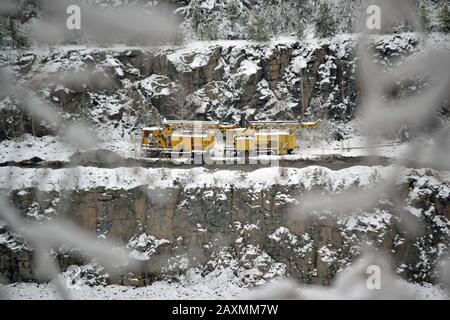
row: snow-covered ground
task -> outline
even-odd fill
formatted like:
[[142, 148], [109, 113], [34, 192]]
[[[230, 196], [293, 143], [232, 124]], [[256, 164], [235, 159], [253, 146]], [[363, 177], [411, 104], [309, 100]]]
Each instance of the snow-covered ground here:
[[[332, 155], [338, 155], [348, 157], [374, 155], [387, 157], [395, 159], [400, 159], [411, 150], [412, 143], [400, 143], [395, 141], [387, 140], [381, 141], [376, 144], [369, 144], [373, 148], [368, 148], [366, 136], [356, 136], [351, 138], [340, 141], [334, 141], [329, 143], [325, 141], [299, 141], [299, 148], [292, 155], [280, 156], [270, 156], [271, 159], [293, 160], [312, 159], [323, 156]], [[58, 137], [47, 136], [41, 137], [34, 137], [30, 135], [24, 135], [23, 137], [11, 140], [5, 140], [0, 143], [0, 163], [5, 162], [19, 162], [32, 159], [33, 157], [37, 157], [45, 161], [69, 161], [69, 158], [77, 151], [87, 151], [88, 149], [78, 149], [64, 141]], [[140, 146], [140, 142], [136, 140], [115, 140], [98, 144], [97, 149], [104, 149], [112, 151], [125, 158], [138, 159], [143, 158]], [[223, 159], [223, 150], [217, 149], [218, 156], [213, 157], [213, 161]]]
[[[393, 166], [388, 167], [376, 166], [371, 167], [363, 166], [356, 166], [335, 171], [327, 168], [316, 166], [310, 166], [303, 168], [292, 168], [270, 167], [247, 172], [236, 170], [225, 170], [211, 171], [201, 167], [189, 169], [149, 168], [122, 168], [109, 169], [89, 167], [78, 167], [66, 169], [36, 169], [13, 167], [0, 167], [0, 174], [3, 178], [0, 182], [0, 189], [16, 190], [35, 187], [45, 191], [78, 190], [86, 190], [100, 187], [129, 190], [142, 185], [147, 185], [151, 188], [170, 188], [180, 183], [187, 188], [207, 187], [226, 188], [232, 185], [238, 188], [266, 188], [275, 184], [286, 185], [302, 184], [307, 188], [316, 185], [318, 178], [330, 187], [332, 191], [344, 186], [350, 186], [357, 181], [360, 187], [367, 187], [380, 180], [386, 179], [404, 168]], [[412, 175], [428, 179], [432, 183], [443, 187], [449, 182], [450, 171], [435, 171], [433, 177], [428, 176], [429, 169], [405, 169], [404, 176]]]
[[330, 155], [338, 155], [347, 157], [368, 156], [373, 155], [386, 157], [394, 159], [400, 159], [411, 150], [412, 144], [410, 143], [402, 143], [392, 140], [383, 140], [376, 143], [369, 143], [367, 137], [363, 136], [356, 136], [340, 141], [334, 141], [330, 142], [322, 141], [306, 141], [300, 142], [300, 147], [297, 154], [286, 156], [286, 159], [300, 159], [311, 158]]
[[[190, 300], [203, 300], [212, 299], [216, 300], [231, 299], [237, 299], [251, 297], [258, 298], [258, 293], [246, 288], [241, 287], [225, 276], [219, 277], [215, 278], [203, 278], [196, 282], [192, 281], [187, 283], [169, 283], [164, 281], [156, 282], [151, 285], [139, 288], [120, 286], [95, 286], [91, 287], [87, 286], [72, 287], [68, 291], [72, 299], [91, 300], [99, 299], [106, 300], [122, 299], [127, 300], [164, 300], [168, 299], [175, 300], [181, 299]], [[21, 283], [17, 283], [2, 287], [6, 292], [7, 299], [31, 300], [36, 300], [57, 299], [58, 295], [50, 284]], [[409, 290], [415, 292], [417, 299], [434, 300], [445, 300], [450, 299], [449, 295], [441, 287], [428, 284], [420, 285], [401, 281], [401, 285], [405, 286]], [[342, 299], [335, 289], [323, 287], [305, 287], [298, 290], [300, 295], [305, 299]]]
[[[77, 151], [86, 151], [89, 149], [79, 149], [63, 140], [63, 138], [50, 136], [36, 137], [25, 133], [22, 137], [10, 140], [5, 140], [0, 142], [0, 162], [18, 162], [32, 159], [33, 157], [37, 157], [45, 161], [69, 161], [70, 156]], [[115, 152], [121, 156], [127, 158], [140, 158], [140, 141], [130, 140], [116, 140], [100, 143], [97, 149], [106, 149]]]
[[[151, 285], [139, 288], [115, 285], [107, 286], [68, 285], [68, 292], [71, 298], [76, 299], [100, 299], [104, 300], [117, 299], [128, 299], [132, 300], [141, 299], [184, 299], [188, 300], [197, 299], [230, 299], [237, 298], [241, 295], [248, 292], [250, 290], [241, 286], [230, 270], [205, 277], [195, 274], [183, 277], [182, 281], [170, 283], [165, 281], [157, 281]], [[8, 299], [57, 299], [58, 297], [52, 284], [20, 283], [3, 286]]]
[[68, 161], [69, 158], [75, 151], [62, 142], [58, 137], [46, 136], [40, 138], [29, 135], [24, 135], [23, 137], [10, 140], [5, 140], [0, 142], [0, 148], [2, 151], [0, 154], [0, 162], [18, 162], [28, 160], [34, 157], [38, 157], [47, 161]]

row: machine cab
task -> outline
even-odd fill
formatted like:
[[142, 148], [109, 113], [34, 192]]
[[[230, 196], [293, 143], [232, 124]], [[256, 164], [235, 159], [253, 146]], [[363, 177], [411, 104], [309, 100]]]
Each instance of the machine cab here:
[[164, 127], [151, 127], [143, 128], [141, 132], [142, 138], [142, 149], [163, 149], [170, 148], [171, 143], [171, 139], [172, 129], [169, 125]]

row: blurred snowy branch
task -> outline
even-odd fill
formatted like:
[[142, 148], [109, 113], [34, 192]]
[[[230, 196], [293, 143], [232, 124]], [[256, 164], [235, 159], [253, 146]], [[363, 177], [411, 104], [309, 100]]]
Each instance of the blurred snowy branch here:
[[[52, 253], [63, 245], [79, 250], [88, 257], [97, 261], [112, 274], [121, 272], [125, 269], [131, 271], [135, 268], [133, 261], [129, 259], [128, 254], [120, 245], [110, 241], [100, 239], [93, 235], [83, 231], [73, 224], [66, 221], [55, 220], [44, 222], [27, 222], [20, 217], [20, 212], [11, 206], [7, 198], [0, 196], [0, 219], [5, 222], [8, 229], [24, 239], [33, 249], [35, 266], [34, 271], [36, 279], [52, 282], [60, 298], [71, 298], [61, 277], [59, 268]], [[44, 121], [61, 130], [60, 136], [70, 145], [84, 149], [94, 146], [96, 139], [85, 124], [81, 122], [72, 123], [62, 118], [55, 108], [39, 98], [33, 90], [15, 84], [17, 80], [12, 72], [3, 67], [0, 71], [0, 86], [2, 90], [1, 94], [8, 95], [16, 98], [19, 106], [27, 114], [32, 115], [40, 121]], [[82, 80], [88, 78], [87, 74], [82, 78], [75, 76], [71, 77], [72, 82], [81, 84]]]
[[8, 200], [2, 196], [0, 198], [0, 217], [6, 224], [11, 231], [15, 232], [25, 239], [34, 249], [34, 254], [36, 266], [35, 271], [35, 276], [39, 279], [46, 281], [52, 280], [58, 292], [62, 298], [69, 298], [68, 294], [63, 283], [59, 277], [59, 268], [56, 264], [52, 255], [51, 251], [65, 245], [80, 250], [89, 257], [96, 260], [100, 263], [112, 273], [117, 272], [119, 267], [125, 267], [129, 270], [133, 269], [133, 265], [124, 249], [118, 249], [120, 246], [109, 241], [99, 239], [96, 237], [81, 230], [74, 225], [67, 222], [58, 222], [54, 221], [44, 222], [26, 222], [20, 218], [20, 213], [15, 209], [9, 205]]
[[[396, 275], [393, 270], [387, 257], [379, 254], [368, 253], [362, 256], [347, 269], [338, 274], [332, 286], [328, 288], [319, 286], [300, 286], [292, 280], [285, 280], [269, 285], [265, 288], [253, 291], [253, 292], [242, 297], [244, 299], [267, 300], [273, 299], [312, 300], [385, 300], [408, 299], [416, 299], [418, 298], [414, 289], [408, 286], [406, 282]], [[370, 276], [370, 266], [376, 266], [380, 268], [381, 272], [381, 282], [380, 289], [372, 289], [368, 288], [367, 282]]]

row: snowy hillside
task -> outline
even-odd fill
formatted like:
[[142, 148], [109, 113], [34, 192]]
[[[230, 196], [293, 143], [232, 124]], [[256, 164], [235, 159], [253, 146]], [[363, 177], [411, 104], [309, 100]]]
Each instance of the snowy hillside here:
[[[177, 18], [175, 23], [179, 31], [179, 35], [186, 43], [195, 40], [220, 40], [240, 39], [266, 41], [273, 37], [286, 36], [294, 36], [299, 39], [314, 37], [328, 37], [338, 34], [360, 32], [364, 27], [367, 6], [375, 3], [364, 0], [275, 0], [269, 1], [257, 0], [94, 0], [76, 0], [71, 2], [80, 5], [90, 5], [90, 8], [126, 10], [131, 7], [137, 8], [144, 13], [161, 12]], [[424, 30], [434, 32], [448, 32], [448, 0], [422, 0], [409, 2], [410, 8], [419, 18], [417, 24], [411, 16], [396, 13], [402, 4], [398, 6], [376, 1], [387, 12], [382, 22], [382, 33], [418, 31]], [[64, 8], [56, 7], [49, 11], [49, 0], [27, 0], [17, 9], [19, 13], [13, 16], [15, 26], [11, 25], [8, 17], [0, 19], [0, 32], [4, 34], [0, 45], [15, 46], [24, 46], [30, 39], [30, 30], [41, 32], [40, 27], [36, 25], [35, 17], [44, 18], [65, 14]], [[117, 35], [115, 40], [145, 42], [144, 37], [132, 35], [132, 39]], [[88, 35], [69, 35], [65, 40], [71, 42], [90, 39]], [[114, 18], [126, 20], [130, 18], [124, 13]]]
[[[356, 36], [339, 36], [331, 39], [298, 42], [294, 39], [285, 39], [269, 44], [258, 44], [242, 41], [196, 42], [182, 47], [155, 49], [127, 48], [101, 49], [70, 47], [63, 47], [51, 52], [44, 50], [32, 52], [11, 51], [3, 52], [3, 64], [12, 69], [11, 77], [16, 78], [21, 92], [27, 92], [32, 88], [51, 110], [59, 114], [66, 122], [59, 124], [57, 119], [37, 120], [25, 115], [20, 96], [12, 94], [0, 97], [1, 130], [0, 139], [4, 151], [0, 156], [2, 162], [27, 160], [35, 156], [45, 160], [55, 160], [52, 151], [60, 160], [69, 157], [77, 149], [103, 148], [115, 151], [127, 158], [139, 157], [139, 131], [142, 126], [159, 125], [163, 118], [209, 120], [237, 123], [244, 117], [248, 120], [312, 120], [320, 118], [325, 121], [313, 137], [308, 131], [303, 133], [301, 139], [320, 141], [329, 154], [338, 152], [341, 143], [333, 146], [333, 142], [365, 135], [357, 119], [361, 91], [357, 81], [358, 66], [355, 52], [358, 41]], [[371, 43], [375, 51], [373, 58], [387, 70], [407, 64], [410, 60], [437, 50], [448, 50], [450, 43], [449, 37], [434, 33], [425, 40], [415, 33], [374, 37]], [[72, 133], [85, 126], [98, 142], [74, 146]], [[400, 96], [420, 92], [427, 84], [420, 79], [413, 83], [399, 84], [396, 95]], [[405, 140], [405, 133], [392, 131], [387, 133], [380, 146]], [[409, 126], [410, 135], [427, 128]], [[359, 147], [360, 143], [344, 143], [344, 147]], [[42, 138], [29, 141], [25, 133]], [[67, 128], [71, 129], [63, 134], [57, 133]], [[29, 144], [25, 149], [19, 146]]]

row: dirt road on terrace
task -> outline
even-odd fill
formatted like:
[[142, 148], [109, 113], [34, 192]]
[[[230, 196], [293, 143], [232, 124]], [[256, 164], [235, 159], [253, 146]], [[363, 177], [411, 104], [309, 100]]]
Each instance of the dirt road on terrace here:
[[[222, 159], [212, 164], [197, 164], [191, 159], [177, 162], [170, 159], [141, 159], [123, 158], [113, 152], [106, 150], [93, 150], [91, 151], [74, 154], [69, 161], [45, 161], [36, 157], [25, 161], [17, 162], [8, 162], [0, 163], [0, 167], [12, 166], [26, 168], [46, 168], [53, 169], [68, 168], [80, 166], [89, 167], [107, 168], [128, 167], [159, 168], [170, 168], [187, 169], [201, 166], [212, 171], [217, 170], [228, 170], [251, 171], [261, 168], [273, 166], [296, 168], [302, 168], [310, 166], [319, 166], [328, 168], [334, 170], [338, 170], [354, 166], [387, 166], [399, 163], [389, 157], [375, 156], [364, 156], [348, 157], [340, 155], [325, 155], [301, 159], [289, 156], [279, 159], [275, 157], [261, 157], [250, 162], [248, 159], [241, 159], [239, 163], [237, 158]], [[437, 167], [431, 164], [411, 162], [401, 164], [411, 168], [431, 168], [439, 170], [450, 170], [449, 165], [444, 165]]]

